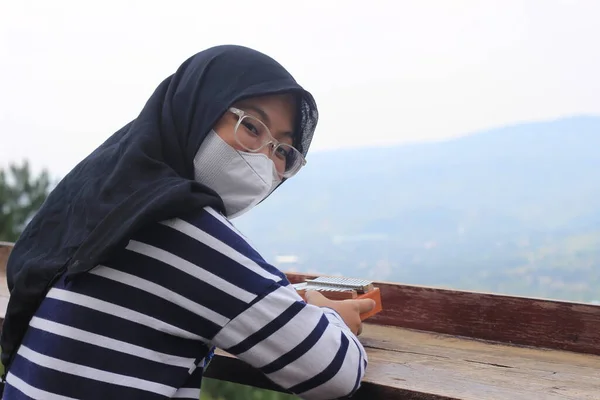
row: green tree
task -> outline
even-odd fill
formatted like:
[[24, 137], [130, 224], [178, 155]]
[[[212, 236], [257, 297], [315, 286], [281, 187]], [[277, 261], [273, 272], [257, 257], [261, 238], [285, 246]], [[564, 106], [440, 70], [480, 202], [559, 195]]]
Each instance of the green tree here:
[[284, 393], [256, 388], [251, 386], [241, 385], [230, 382], [205, 378], [204, 377], [202, 385], [200, 400], [285, 400], [293, 400], [298, 398]]
[[44, 202], [50, 191], [50, 180], [48, 172], [44, 169], [37, 177], [32, 174], [28, 161], [24, 161], [21, 165], [11, 164], [7, 170], [0, 169], [0, 241], [8, 241], [15, 242], [24, 228]]

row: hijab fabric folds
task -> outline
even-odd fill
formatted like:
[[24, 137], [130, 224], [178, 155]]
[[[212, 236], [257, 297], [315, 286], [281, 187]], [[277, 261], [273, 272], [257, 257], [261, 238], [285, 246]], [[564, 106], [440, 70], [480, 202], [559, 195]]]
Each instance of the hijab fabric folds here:
[[264, 54], [245, 47], [226, 45], [211, 48], [192, 56], [158, 86], [138, 116], [111, 136], [72, 170], [56, 187], [17, 241], [8, 261], [7, 278], [11, 295], [0, 339], [2, 364], [8, 367], [27, 329], [30, 320], [56, 279], [65, 273], [70, 280], [101, 263], [126, 245], [131, 234], [149, 223], [175, 217], [208, 206], [224, 211], [222, 201], [215, 192], [195, 181], [193, 160], [202, 142], [214, 125], [232, 104], [245, 98], [281, 93], [294, 93], [297, 100], [295, 128], [295, 145], [303, 154], [307, 152], [317, 123], [318, 113], [314, 100], [279, 63]]

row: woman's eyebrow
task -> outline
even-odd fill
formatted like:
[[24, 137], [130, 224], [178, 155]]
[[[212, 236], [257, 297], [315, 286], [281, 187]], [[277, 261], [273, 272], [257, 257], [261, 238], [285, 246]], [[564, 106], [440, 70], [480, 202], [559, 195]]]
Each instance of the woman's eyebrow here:
[[[247, 105], [242, 108], [253, 111], [260, 116], [263, 121], [267, 126], [271, 126], [271, 124], [270, 119], [268, 115], [263, 109], [258, 106], [254, 105]], [[281, 135], [287, 138], [288, 136], [292, 141], [294, 135], [292, 131], [288, 131], [284, 133]]]
[[253, 111], [259, 115], [267, 125], [270, 125], [270, 119], [267, 113], [261, 108], [257, 106], [253, 105], [247, 105], [245, 108]]
[[288, 139], [293, 142], [294, 140], [294, 136], [293, 132], [289, 131], [288, 131], [283, 134], [284, 139], [285, 138]]

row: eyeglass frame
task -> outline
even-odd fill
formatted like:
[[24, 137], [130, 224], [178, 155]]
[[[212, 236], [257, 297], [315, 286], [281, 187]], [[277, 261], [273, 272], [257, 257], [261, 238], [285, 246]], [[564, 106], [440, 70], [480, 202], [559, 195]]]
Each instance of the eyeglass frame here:
[[[238, 120], [234, 128], [234, 136], [237, 142], [248, 151], [254, 153], [259, 152], [266, 146], [275, 144], [271, 148], [271, 155], [275, 155], [275, 151], [280, 145], [284, 145], [292, 147], [298, 154], [301, 158], [300, 167], [295, 171], [293, 175], [286, 177], [288, 179], [296, 175], [307, 163], [307, 161], [302, 153], [297, 149], [293, 146], [285, 143], [283, 143], [274, 138], [268, 126], [262, 121], [257, 117], [241, 109], [234, 107], [229, 107], [228, 111], [232, 113], [238, 117]], [[238, 138], [236, 133], [244, 117], [247, 116], [257, 120], [266, 128], [269, 139], [256, 150], [251, 150], [242, 144]]]

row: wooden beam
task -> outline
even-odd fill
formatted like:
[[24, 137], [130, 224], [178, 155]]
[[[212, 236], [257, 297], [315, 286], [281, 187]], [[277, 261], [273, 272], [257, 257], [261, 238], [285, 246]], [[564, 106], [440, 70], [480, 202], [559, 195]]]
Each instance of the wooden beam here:
[[[380, 282], [375, 283], [381, 290], [382, 302], [384, 310], [368, 320], [369, 323], [399, 327], [513, 344], [571, 351], [590, 354], [600, 355], [600, 306], [595, 305], [463, 291]], [[288, 273], [288, 278], [293, 284], [316, 277], [315, 275]]]
[[0, 242], [0, 331], [2, 322], [3, 323], [9, 299], [9, 292], [6, 279], [6, 264], [11, 251], [13, 247], [13, 243]]
[[[600, 356], [553, 350], [521, 347], [385, 326], [365, 324], [364, 331], [360, 338], [368, 354], [369, 364], [360, 389], [353, 398], [359, 399], [453, 399], [470, 400], [491, 399], [500, 400], [529, 399], [560, 399], [571, 398], [594, 399], [600, 389]], [[273, 390], [281, 390], [247, 364], [220, 350], [207, 370], [205, 376]]]
[[[381, 282], [376, 282], [381, 291], [384, 310], [368, 320], [370, 323], [393, 326], [506, 343], [563, 350], [600, 355], [600, 306], [596, 305], [463, 291]], [[5, 277], [6, 263], [13, 244], [0, 242], [0, 273]], [[6, 280], [2, 279], [0, 283], [0, 318], [3, 318], [9, 296]], [[308, 274], [288, 273], [288, 279], [294, 284], [317, 276]]]
[[[244, 362], [226, 353], [218, 352], [214, 357], [209, 366], [204, 373], [204, 377], [211, 378], [273, 391], [288, 393], [268, 379], [261, 372]], [[395, 400], [399, 399], [408, 400], [459, 400], [459, 398], [450, 397], [395, 387], [391, 387], [386, 385], [372, 382], [362, 382], [360, 390], [351, 398], [354, 400], [367, 400], [371, 399], [390, 400]]]
[[0, 241], [0, 272], [4, 277], [6, 274], [6, 264], [8, 260], [9, 255], [13, 247], [13, 243], [3, 242]]
[[[600, 355], [600, 306], [595, 305], [463, 291], [381, 282], [377, 282], [377, 286], [381, 289], [384, 311], [368, 320], [370, 323], [400, 327], [513, 344], [564, 350]], [[6, 262], [13, 244], [0, 242], [0, 273], [5, 276]], [[3, 318], [9, 296], [5, 278], [0, 281], [0, 318]], [[288, 273], [288, 278], [293, 284], [317, 276], [308, 274]]]

